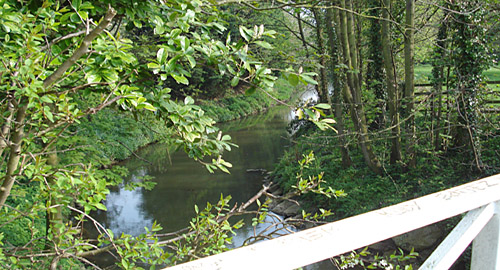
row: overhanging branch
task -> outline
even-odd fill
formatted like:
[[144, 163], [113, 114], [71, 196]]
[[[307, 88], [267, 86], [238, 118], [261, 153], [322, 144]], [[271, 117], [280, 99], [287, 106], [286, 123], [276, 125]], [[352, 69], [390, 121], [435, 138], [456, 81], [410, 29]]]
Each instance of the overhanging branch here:
[[83, 39], [82, 43], [78, 49], [67, 59], [59, 66], [55, 72], [45, 79], [43, 84], [45, 88], [49, 87], [56, 81], [63, 76], [66, 71], [82, 56], [87, 53], [90, 46], [93, 40], [100, 34], [101, 34], [110, 23], [116, 14], [116, 10], [110, 6], [109, 6], [108, 10], [103, 19], [94, 30], [93, 30]]

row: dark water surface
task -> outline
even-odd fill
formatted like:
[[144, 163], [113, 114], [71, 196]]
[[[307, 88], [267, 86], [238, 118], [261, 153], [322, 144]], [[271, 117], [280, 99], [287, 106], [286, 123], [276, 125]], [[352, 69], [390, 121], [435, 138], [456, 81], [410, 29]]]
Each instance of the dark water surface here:
[[[232, 204], [245, 202], [261, 189], [263, 176], [257, 172], [248, 172], [247, 169], [260, 169], [271, 170], [289, 144], [287, 126], [294, 116], [293, 110], [284, 106], [276, 106], [261, 114], [230, 122], [219, 125], [224, 134], [229, 134], [232, 138], [232, 142], [239, 146], [224, 154], [223, 158], [233, 164], [229, 174], [218, 172], [211, 174], [200, 164], [187, 157], [183, 151], [169, 153], [167, 145], [158, 144], [152, 145], [138, 151], [137, 155], [151, 162], [147, 163], [140, 159], [132, 157], [120, 165], [127, 167], [130, 173], [124, 182], [139, 181], [142, 176], [151, 176], [157, 184], [153, 190], [149, 191], [141, 189], [130, 191], [120, 188], [112, 191], [105, 203], [108, 211], [98, 213], [98, 220], [117, 235], [124, 233], [134, 235], [144, 234], [144, 227], [151, 227], [154, 221], [160, 223], [166, 232], [172, 232], [188, 226], [191, 219], [195, 214], [194, 205], [198, 205], [200, 209], [205, 207], [207, 202], [216, 203], [220, 198], [221, 194], [232, 196]], [[240, 246], [244, 240], [253, 234], [253, 229], [250, 225], [239, 230], [237, 234], [233, 239], [233, 247]], [[306, 98], [311, 97], [312, 93], [306, 93]], [[267, 227], [264, 223], [258, 230]], [[317, 267], [310, 267], [307, 269], [317, 269]]]
[[100, 213], [99, 220], [116, 234], [125, 233], [135, 235], [143, 233], [145, 227], [150, 227], [155, 219], [167, 231], [174, 231], [187, 226], [194, 215], [194, 204], [203, 209], [207, 202], [216, 203], [222, 195], [232, 195], [232, 202], [245, 202], [259, 191], [262, 186], [262, 175], [257, 172], [247, 172], [248, 169], [262, 169], [271, 170], [274, 163], [278, 161], [288, 143], [286, 127], [293, 116], [293, 112], [288, 108], [281, 106], [272, 108], [265, 113], [226, 123], [219, 126], [223, 133], [232, 136], [232, 142], [239, 146], [224, 154], [222, 158], [233, 164], [229, 174], [221, 172], [210, 174], [205, 167], [189, 158], [183, 151], [170, 154], [166, 145], [157, 144], [149, 146], [139, 151], [137, 155], [151, 162], [150, 164], [135, 157], [129, 159], [121, 165], [127, 167], [130, 173], [124, 182], [135, 181], [146, 175], [154, 177], [153, 181], [157, 183], [156, 187], [150, 191], [141, 189], [129, 191], [122, 188], [112, 191], [105, 204], [109, 211]]

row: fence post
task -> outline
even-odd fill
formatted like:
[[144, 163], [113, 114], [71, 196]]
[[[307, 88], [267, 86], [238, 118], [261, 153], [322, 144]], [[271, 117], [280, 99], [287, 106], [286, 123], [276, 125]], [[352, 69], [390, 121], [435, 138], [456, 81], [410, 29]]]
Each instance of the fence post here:
[[500, 269], [500, 248], [499, 244], [500, 228], [500, 220], [498, 215], [500, 202], [495, 202], [495, 213], [486, 225], [478, 235], [473, 242], [472, 251], [471, 270]]

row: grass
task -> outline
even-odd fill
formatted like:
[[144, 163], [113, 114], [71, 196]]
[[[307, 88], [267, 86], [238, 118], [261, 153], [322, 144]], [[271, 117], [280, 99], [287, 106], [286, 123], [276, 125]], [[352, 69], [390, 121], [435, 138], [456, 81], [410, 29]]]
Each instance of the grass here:
[[[427, 64], [425, 65], [416, 65], [414, 69], [415, 73], [415, 82], [418, 83], [430, 83], [429, 79], [431, 75], [432, 67], [432, 66]], [[494, 66], [484, 72], [483, 74], [486, 78], [486, 80], [491, 81], [500, 81], [500, 66]]]
[[[431, 75], [432, 67], [431, 65], [416, 65], [414, 71], [415, 69], [415, 83], [430, 83], [429, 79]], [[500, 81], [500, 66], [494, 66], [483, 72], [483, 74], [486, 78], [487, 81]], [[492, 90], [493, 93], [485, 94], [482, 98], [486, 100], [500, 100], [500, 94], [497, 92], [500, 92], [500, 84], [488, 84], [487, 87]], [[486, 107], [494, 108], [499, 106], [496, 104], [490, 104]]]

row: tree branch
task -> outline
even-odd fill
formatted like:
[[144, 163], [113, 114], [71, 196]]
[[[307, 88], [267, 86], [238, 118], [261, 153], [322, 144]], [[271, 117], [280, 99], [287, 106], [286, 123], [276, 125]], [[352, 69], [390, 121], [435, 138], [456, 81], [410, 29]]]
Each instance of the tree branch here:
[[44, 87], [46, 88], [50, 87], [53, 83], [63, 76], [64, 73], [82, 56], [87, 53], [88, 49], [95, 38], [104, 31], [107, 26], [109, 25], [113, 18], [117, 14], [116, 10], [109, 6], [108, 10], [103, 19], [96, 28], [89, 33], [83, 40], [79, 48], [67, 59], [57, 68], [57, 70], [44, 80]]

